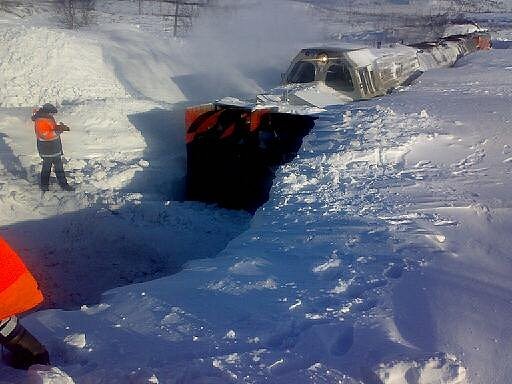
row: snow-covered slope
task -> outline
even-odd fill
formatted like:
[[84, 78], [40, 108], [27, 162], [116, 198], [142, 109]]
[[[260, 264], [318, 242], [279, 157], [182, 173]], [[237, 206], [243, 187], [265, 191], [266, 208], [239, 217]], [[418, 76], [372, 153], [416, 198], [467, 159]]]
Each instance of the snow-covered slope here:
[[3, 43], [0, 52], [2, 59], [0, 66], [1, 79], [0, 98], [2, 107], [33, 105], [37, 106], [47, 101], [71, 103], [80, 100], [115, 97], [125, 97], [126, 93], [112, 71], [105, 65], [102, 49], [95, 41], [91, 41], [68, 31], [53, 30], [42, 27], [27, 27], [21, 26], [16, 28], [2, 28], [0, 37]]
[[[214, 256], [247, 225], [250, 216], [243, 212], [230, 212], [192, 202], [175, 202], [183, 197], [183, 181], [186, 161], [183, 128], [183, 109], [186, 104], [230, 94], [243, 95], [252, 94], [279, 79], [279, 73], [296, 47], [277, 53], [277, 47], [291, 40], [300, 47], [299, 34], [282, 34], [284, 27], [263, 18], [271, 6], [254, 13], [251, 7], [236, 12], [244, 21], [234, 18], [219, 26], [214, 17], [225, 16], [225, 11], [204, 17], [193, 37], [186, 40], [173, 39], [162, 33], [151, 33], [114, 20], [77, 31], [63, 30], [47, 5], [36, 7], [28, 1], [15, 10], [24, 18], [16, 17], [14, 13], [0, 14], [0, 68], [0, 225], [2, 233], [22, 255], [37, 277], [45, 293], [45, 306], [67, 308], [98, 301], [100, 293], [112, 287], [155, 278], [175, 272], [187, 260]], [[74, 194], [61, 192], [54, 183], [50, 192], [42, 196], [38, 188], [40, 159], [36, 152], [31, 115], [33, 109], [44, 102], [53, 102], [60, 108], [56, 118], [71, 126], [71, 132], [63, 134], [66, 172], [77, 190]], [[236, 52], [244, 46], [239, 36], [242, 30], [261, 44], [269, 34], [276, 34], [272, 58], [264, 60], [265, 54], [246, 47], [244, 56]], [[279, 8], [295, 20], [304, 20], [307, 6], [285, 3]], [[263, 21], [274, 25], [266, 34], [260, 30]], [[51, 228], [51, 237], [41, 230], [42, 226]], [[310, 36], [313, 32], [305, 31], [302, 36]], [[100, 272], [102, 278], [90, 278]]]
[[193, 382], [354, 383], [506, 383], [512, 371], [507, 345], [512, 330], [502, 320], [511, 316], [508, 248], [511, 219], [508, 193], [510, 189], [510, 101], [512, 90], [509, 73], [510, 51], [504, 50], [470, 56], [456, 68], [433, 71], [422, 78], [421, 83], [389, 97], [326, 112], [305, 142], [297, 159], [280, 169], [270, 200], [254, 217], [250, 229], [230, 244], [216, 259], [191, 262], [184, 271], [168, 278], [108, 291], [100, 304], [73, 312], [53, 310], [33, 314], [26, 322], [49, 346], [56, 363], [78, 382]]
[[[21, 321], [49, 347], [54, 368], [34, 367], [28, 374], [0, 365], [0, 383], [260, 383], [425, 384], [437, 383], [506, 384], [512, 373], [509, 348], [511, 330], [504, 319], [511, 317], [510, 206], [512, 143], [510, 134], [512, 86], [511, 50], [482, 52], [463, 59], [457, 67], [429, 72], [416, 85], [384, 98], [327, 110], [305, 141], [297, 158], [279, 170], [269, 202], [257, 212], [245, 233], [249, 216], [191, 202], [168, 201], [183, 175], [184, 150], [179, 107], [188, 100], [256, 91], [274, 78], [285, 53], [258, 56], [268, 35], [261, 26], [265, 9], [225, 24], [260, 32], [254, 41], [233, 34], [223, 45], [224, 26], [219, 26], [213, 40], [202, 40], [217, 22], [212, 18], [187, 41], [153, 41], [150, 34], [121, 26], [103, 26], [92, 31], [69, 32], [7, 19], [0, 24], [0, 49], [10, 60], [2, 60], [0, 128], [0, 230], [25, 259], [38, 278], [52, 309], [30, 314]], [[30, 120], [30, 108], [50, 96], [62, 106], [59, 114], [73, 129], [63, 137], [68, 169], [79, 186], [75, 196], [55, 190], [41, 198], [37, 185], [39, 167]], [[268, 28], [276, 38], [271, 51], [298, 36], [308, 41], [317, 33], [279, 35], [278, 18], [271, 18]], [[72, 68], [59, 74], [59, 66], [50, 66], [47, 83], [40, 63], [58, 57]], [[83, 69], [73, 53], [82, 46], [89, 67]], [[185, 261], [195, 258], [180, 272], [168, 277]], [[299, 7], [289, 17], [305, 17]], [[149, 282], [108, 289], [151, 278]], [[280, 2], [280, 14], [291, 8]]]
[[[191, 72], [185, 63], [191, 59], [191, 52], [182, 50], [183, 42], [150, 34], [128, 25], [108, 25], [85, 31], [64, 30], [44, 22], [43, 16], [21, 20], [9, 15], [0, 17], [0, 53], [0, 205], [2, 234], [18, 248], [24, 248], [23, 257], [34, 271], [46, 294], [46, 306], [76, 307], [86, 302], [96, 301], [102, 292], [112, 287], [173, 273], [187, 259], [213, 256], [246, 225], [249, 216], [245, 213], [222, 211], [196, 203], [169, 203], [169, 200], [182, 198], [186, 159], [182, 127], [184, 95], [175, 79]], [[78, 189], [74, 194], [64, 193], [53, 183], [50, 193], [41, 196], [38, 186], [41, 159], [37, 154], [31, 119], [32, 109], [45, 102], [56, 103], [60, 109], [56, 117], [71, 126], [71, 132], [62, 135], [68, 176]], [[93, 271], [108, 271], [112, 265], [122, 265], [100, 279], [76, 279]], [[53, 229], [50, 237], [38, 228], [48, 225]], [[146, 242], [159, 242], [161, 246], [146, 246]], [[188, 97], [195, 99], [203, 96], [189, 92]], [[161, 242], [162, 233], [173, 233]], [[69, 233], [81, 234], [78, 239]]]

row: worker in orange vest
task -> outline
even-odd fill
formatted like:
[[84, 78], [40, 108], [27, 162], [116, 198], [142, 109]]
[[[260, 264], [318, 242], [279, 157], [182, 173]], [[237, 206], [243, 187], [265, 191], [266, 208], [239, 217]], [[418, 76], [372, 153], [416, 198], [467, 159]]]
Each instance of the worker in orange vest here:
[[17, 315], [33, 308], [42, 301], [43, 297], [34, 278], [19, 257], [5, 241], [0, 236], [0, 344], [10, 351], [9, 362], [14, 368], [27, 369], [34, 364], [49, 364], [49, 355], [45, 347], [18, 322]]
[[37, 147], [40, 155], [43, 161], [41, 173], [40, 188], [44, 192], [49, 190], [49, 182], [52, 165], [53, 165], [60, 187], [64, 190], [73, 192], [74, 188], [68, 184], [63, 167], [62, 158], [63, 153], [60, 135], [63, 131], [69, 131], [69, 127], [62, 123], [57, 124], [53, 116], [57, 112], [57, 108], [51, 104], [44, 104], [42, 107], [35, 111], [32, 117], [35, 127], [35, 131], [37, 139]]

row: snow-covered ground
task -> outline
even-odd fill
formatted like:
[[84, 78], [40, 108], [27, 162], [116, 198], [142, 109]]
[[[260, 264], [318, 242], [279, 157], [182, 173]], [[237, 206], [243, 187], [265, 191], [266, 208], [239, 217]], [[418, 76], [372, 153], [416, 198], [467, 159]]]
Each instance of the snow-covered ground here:
[[[177, 79], [191, 75], [187, 63], [194, 55], [202, 39], [185, 46], [181, 41], [159, 38], [130, 26], [104, 25], [94, 30], [74, 32], [53, 27], [35, 19], [13, 19], [8, 14], [0, 25], [0, 70], [0, 202], [2, 234], [19, 250], [36, 275], [45, 293], [47, 307], [76, 308], [85, 303], [97, 302], [101, 293], [110, 288], [175, 273], [186, 260], [215, 256], [228, 242], [247, 226], [250, 217], [247, 213], [226, 211], [195, 202], [182, 202], [186, 159], [183, 135], [183, 108], [188, 99], [205, 97], [197, 86], [185, 97]], [[60, 105], [57, 117], [72, 127], [63, 137], [67, 172], [78, 190], [73, 194], [63, 192], [53, 183], [51, 192], [41, 196], [38, 186], [40, 159], [36, 152], [31, 110], [46, 101]], [[244, 83], [231, 82], [232, 88], [224, 91], [243, 89]]]
[[[512, 330], [506, 319], [512, 315], [511, 211], [512, 121], [512, 50], [503, 49], [477, 53], [461, 60], [456, 67], [428, 72], [415, 84], [383, 98], [329, 109], [323, 113], [295, 160], [279, 169], [269, 200], [254, 216], [181, 200], [185, 158], [181, 119], [184, 105], [214, 97], [255, 93], [279, 78], [279, 73], [300, 44], [319, 38], [321, 31], [298, 28], [277, 21], [285, 12], [294, 21], [307, 19], [309, 7], [279, 1], [273, 18], [264, 19], [270, 8], [250, 7], [222, 25], [210, 18], [198, 25], [195, 35], [185, 40], [162, 40], [131, 26], [105, 25], [86, 31], [70, 32], [5, 16], [0, 23], [0, 232], [31, 266], [46, 296], [46, 309], [26, 316], [22, 322], [48, 346], [54, 368], [34, 367], [28, 374], [0, 365], [0, 383], [297, 383], [388, 384], [437, 383], [506, 384], [512, 375], [510, 348]], [[37, 186], [39, 166], [30, 119], [31, 108], [47, 100], [61, 104], [58, 116], [73, 129], [63, 135], [66, 167], [78, 188], [75, 194], [58, 191], [56, 185], [42, 197]], [[268, 34], [275, 36], [264, 55]]]

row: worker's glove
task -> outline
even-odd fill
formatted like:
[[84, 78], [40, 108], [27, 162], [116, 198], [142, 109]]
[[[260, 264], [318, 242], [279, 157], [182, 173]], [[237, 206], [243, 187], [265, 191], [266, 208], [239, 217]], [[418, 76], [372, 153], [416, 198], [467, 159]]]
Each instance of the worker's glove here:
[[68, 127], [67, 125], [63, 123], [59, 123], [57, 126], [57, 130], [61, 132], [68, 131], [70, 131], [69, 125]]
[[10, 365], [14, 368], [27, 370], [32, 365], [36, 364], [49, 365], [49, 354], [45, 347], [31, 334], [20, 324], [18, 323], [12, 332], [7, 336], [0, 336], [0, 342], [7, 350], [11, 352], [10, 356], [7, 356], [6, 359]]

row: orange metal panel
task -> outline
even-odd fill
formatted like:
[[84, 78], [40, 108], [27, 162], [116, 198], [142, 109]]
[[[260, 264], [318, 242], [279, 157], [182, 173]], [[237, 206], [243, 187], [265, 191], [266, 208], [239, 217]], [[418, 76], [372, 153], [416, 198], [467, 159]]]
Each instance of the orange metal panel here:
[[259, 110], [252, 111], [250, 114], [250, 130], [251, 132], [255, 131], [260, 127], [262, 118], [266, 115], [272, 110], [268, 109], [257, 109]]
[[211, 103], [207, 104], [206, 104], [190, 107], [186, 109], [185, 118], [186, 132], [187, 130], [188, 133], [189, 129], [196, 119], [205, 113], [215, 110], [215, 106]]
[[197, 133], [203, 133], [215, 126], [218, 121], [220, 114], [221, 116], [222, 110], [221, 110], [214, 112], [212, 115], [207, 118], [199, 125], [195, 131]]
[[475, 41], [477, 49], [483, 50], [487, 50], [491, 49], [491, 41], [490, 36], [476, 36], [475, 39]]

